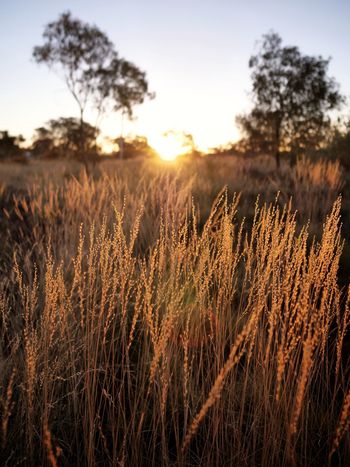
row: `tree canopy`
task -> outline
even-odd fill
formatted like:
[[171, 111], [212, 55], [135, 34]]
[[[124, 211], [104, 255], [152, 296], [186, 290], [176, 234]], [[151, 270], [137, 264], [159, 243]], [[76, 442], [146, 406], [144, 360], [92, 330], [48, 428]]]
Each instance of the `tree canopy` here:
[[248, 66], [252, 69], [253, 95], [253, 108], [249, 114], [239, 116], [237, 120], [244, 134], [249, 141], [252, 147], [275, 155], [277, 167], [280, 163], [280, 152], [287, 151], [297, 153], [310, 147], [314, 148], [321, 144], [324, 132], [330, 126], [330, 118], [329, 111], [339, 108], [344, 100], [339, 91], [336, 81], [327, 75], [330, 59], [325, 59], [320, 56], [313, 56], [303, 55], [297, 46], [282, 46], [282, 39], [278, 34], [271, 32], [264, 35], [259, 52], [250, 58]]
[[105, 105], [111, 104], [112, 110], [125, 112], [130, 119], [133, 115], [133, 109], [135, 105], [142, 104], [146, 98], [153, 98], [154, 94], [149, 92], [149, 87], [145, 72], [141, 70], [131, 62], [119, 57], [116, 55], [106, 68], [101, 68], [98, 73], [98, 90], [99, 92], [97, 105], [101, 111]]

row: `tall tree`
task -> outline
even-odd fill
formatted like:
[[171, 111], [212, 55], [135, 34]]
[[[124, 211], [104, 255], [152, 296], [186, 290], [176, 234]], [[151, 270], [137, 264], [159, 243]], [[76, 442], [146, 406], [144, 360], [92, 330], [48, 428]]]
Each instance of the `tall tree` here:
[[339, 108], [344, 100], [334, 79], [327, 76], [330, 59], [325, 59], [320, 56], [315, 57], [302, 54], [297, 46], [282, 46], [282, 39], [278, 34], [271, 32], [264, 35], [259, 52], [250, 58], [248, 66], [252, 69], [253, 93], [253, 109], [249, 114], [238, 116], [237, 121], [252, 146], [263, 148], [275, 156], [277, 168], [280, 164], [280, 151], [290, 151], [296, 153], [309, 148], [318, 146], [322, 141], [324, 130], [328, 128], [330, 124], [329, 111]]
[[97, 76], [101, 68], [108, 66], [115, 54], [113, 45], [106, 35], [95, 26], [90, 25], [72, 17], [71, 12], [64, 12], [57, 20], [46, 25], [43, 35], [45, 41], [42, 46], [36, 46], [33, 51], [33, 57], [39, 63], [44, 63], [56, 72], [64, 81], [79, 107], [80, 115], [80, 150], [83, 156], [84, 128], [84, 113], [90, 100], [98, 91]]
[[148, 94], [148, 84], [144, 73], [131, 63], [119, 57], [112, 43], [105, 34], [96, 27], [72, 17], [70, 11], [60, 15], [57, 20], [46, 25], [43, 35], [45, 41], [42, 46], [36, 46], [33, 51], [34, 59], [39, 63], [44, 63], [57, 72], [64, 80], [68, 88], [78, 105], [80, 113], [80, 151], [82, 157], [84, 150], [84, 113], [87, 105], [92, 104], [100, 113], [108, 101], [113, 101], [113, 109], [118, 110], [125, 110], [131, 115], [132, 109], [135, 104], [141, 103]]

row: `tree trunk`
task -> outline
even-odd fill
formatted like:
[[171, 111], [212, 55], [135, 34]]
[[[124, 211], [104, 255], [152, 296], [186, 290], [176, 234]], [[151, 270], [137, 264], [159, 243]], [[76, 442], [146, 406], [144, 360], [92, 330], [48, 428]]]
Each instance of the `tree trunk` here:
[[276, 169], [279, 170], [280, 168], [280, 150], [279, 152], [280, 144], [280, 137], [281, 121], [278, 117], [276, 122], [275, 139], [275, 153]]
[[80, 127], [79, 154], [78, 156], [81, 161], [84, 165], [85, 170], [87, 174], [89, 174], [89, 170], [88, 161], [86, 157], [85, 151], [84, 136], [84, 125], [83, 114], [84, 110], [80, 107]]
[[80, 108], [80, 134], [79, 147], [80, 157], [84, 156], [83, 155], [84, 147], [84, 137], [83, 130], [84, 125], [83, 116], [83, 110], [84, 109]]
[[118, 140], [120, 141], [119, 148], [119, 156], [122, 161], [124, 157], [124, 138], [122, 137]]
[[276, 169], [279, 170], [280, 168], [280, 153], [278, 149], [277, 149], [275, 153]]
[[120, 141], [119, 148], [119, 156], [121, 160], [124, 158], [124, 114], [125, 116], [124, 110], [122, 110], [121, 121], [121, 132], [119, 140]]

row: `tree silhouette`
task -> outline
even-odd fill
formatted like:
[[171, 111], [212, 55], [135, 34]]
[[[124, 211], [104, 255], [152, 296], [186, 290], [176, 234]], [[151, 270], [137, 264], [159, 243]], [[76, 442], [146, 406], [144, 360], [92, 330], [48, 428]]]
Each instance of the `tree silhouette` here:
[[260, 52], [249, 59], [249, 67], [252, 68], [253, 94], [254, 107], [249, 114], [238, 116], [237, 121], [252, 147], [267, 151], [275, 156], [277, 168], [280, 164], [280, 151], [290, 151], [296, 153], [309, 148], [315, 148], [321, 143], [324, 130], [328, 128], [330, 124], [329, 111], [339, 108], [344, 100], [338, 90], [338, 86], [334, 79], [327, 76], [328, 66], [331, 59], [325, 59], [320, 56], [314, 57], [301, 54], [297, 46], [282, 46], [282, 39], [278, 34], [271, 32], [263, 36]]
[[350, 150], [350, 116], [344, 116], [343, 119], [339, 119], [337, 123], [332, 127], [331, 132], [328, 143], [329, 143], [322, 152], [328, 157], [335, 158], [341, 161], [342, 165], [348, 170], [350, 170], [350, 162], [349, 158]]
[[97, 75], [100, 69], [107, 65], [114, 56], [113, 45], [104, 33], [99, 30], [96, 26], [92, 26], [72, 17], [70, 12], [65, 12], [59, 16], [58, 20], [46, 25], [43, 35], [45, 41], [44, 45], [34, 47], [33, 56], [38, 63], [45, 63], [63, 78], [68, 88], [78, 105], [80, 113], [80, 149], [82, 157], [84, 149], [83, 145], [84, 137], [83, 133], [84, 127], [84, 112], [90, 100], [98, 91]]
[[142, 102], [148, 94], [148, 84], [144, 73], [131, 63], [119, 57], [112, 43], [105, 34], [96, 27], [72, 17], [71, 12], [64, 12], [57, 20], [46, 25], [43, 35], [45, 41], [42, 46], [36, 46], [33, 51], [33, 56], [36, 61], [47, 65], [63, 78], [68, 88], [78, 105], [80, 113], [80, 154], [84, 159], [84, 113], [88, 104], [94, 105], [100, 113], [104, 108], [107, 101], [112, 101], [113, 108], [117, 110], [124, 109], [131, 115], [133, 106]]
[[156, 157], [156, 151], [149, 145], [148, 140], [145, 136], [141, 136], [135, 135], [137, 136], [131, 137], [123, 138], [123, 141], [120, 141], [120, 138], [113, 139], [112, 142], [118, 145], [119, 149], [117, 154], [118, 154], [120, 158], [120, 155], [121, 146], [123, 149], [123, 158], [128, 159], [139, 157]]
[[21, 149], [19, 145], [25, 141], [22, 135], [16, 136], [11, 136], [8, 131], [0, 131], [0, 159], [4, 159], [16, 156], [21, 153]]
[[[35, 132], [36, 133], [32, 148], [33, 155], [39, 157], [51, 158], [60, 157], [66, 157], [77, 158], [81, 145], [81, 122], [77, 119], [70, 117], [63, 117], [56, 119], [52, 119], [46, 123], [44, 127], [37, 128]], [[83, 122], [83, 143], [85, 154], [85, 160], [90, 159], [97, 154], [96, 138], [99, 136], [99, 130], [95, 127], [86, 122]]]

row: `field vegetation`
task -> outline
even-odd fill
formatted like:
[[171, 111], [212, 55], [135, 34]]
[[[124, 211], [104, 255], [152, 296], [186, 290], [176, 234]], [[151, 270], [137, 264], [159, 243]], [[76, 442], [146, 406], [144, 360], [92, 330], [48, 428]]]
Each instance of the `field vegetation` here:
[[220, 466], [225, 465], [345, 465], [350, 456], [349, 419], [350, 410], [349, 347], [350, 300], [347, 262], [348, 248], [342, 233], [342, 223], [349, 223], [346, 175], [338, 162], [301, 159], [292, 167], [283, 164], [278, 172], [269, 158], [206, 157], [169, 164], [155, 160], [105, 161], [86, 174], [81, 165], [67, 161], [34, 161], [24, 167], [4, 162], [0, 167], [1, 222], [0, 227], [0, 415], [0, 465]]

